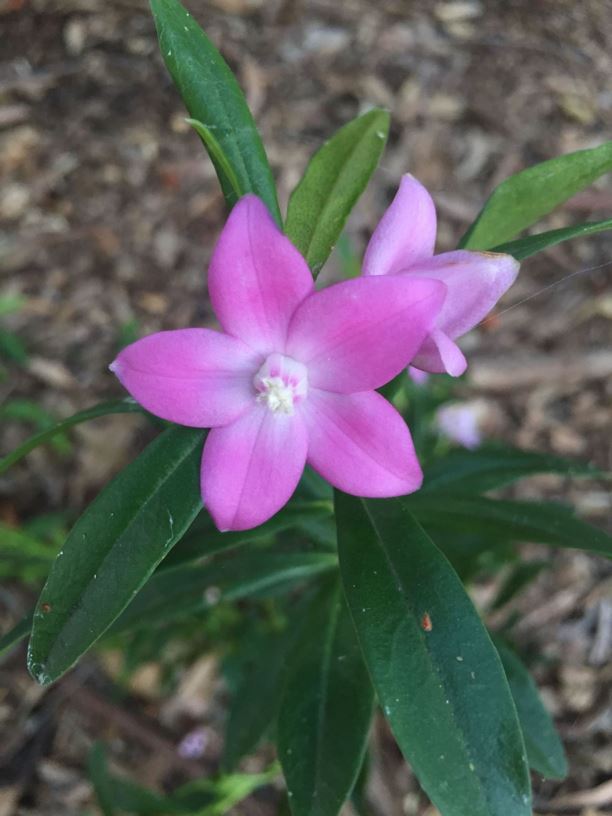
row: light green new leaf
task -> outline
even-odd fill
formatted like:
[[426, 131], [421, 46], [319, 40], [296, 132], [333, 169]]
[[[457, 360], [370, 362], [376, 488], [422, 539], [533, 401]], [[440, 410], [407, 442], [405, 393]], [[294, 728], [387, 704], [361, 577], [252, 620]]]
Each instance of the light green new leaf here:
[[373, 708], [373, 691], [347, 608], [336, 579], [331, 587], [326, 586], [316, 598], [300, 634], [287, 669], [288, 676], [279, 711], [277, 737], [278, 753], [286, 780], [291, 809], [294, 816], [336, 816], [353, 788], [363, 761]]
[[365, 188], [380, 159], [387, 139], [390, 118], [388, 112], [378, 109], [373, 109], [344, 126], [313, 155], [302, 179], [291, 195], [287, 214], [286, 231], [288, 236], [306, 259], [316, 277], [339, 238], [345, 223], [357, 200]]
[[338, 493], [336, 499], [340, 569], [346, 597], [379, 701], [401, 749], [435, 806], [446, 816], [530, 816], [530, 783], [524, 745], [515, 709], [500, 659], [477, 613], [452, 567], [417, 523], [401, 499], [363, 500]]
[[[226, 198], [232, 206], [238, 198], [237, 193], [254, 193], [262, 199], [279, 225], [282, 224], [273, 178], [261, 139], [243, 94], [231, 70], [203, 31], [178, 0], [150, 0], [162, 56], [192, 118], [201, 126], [198, 130], [216, 168]], [[228, 176], [228, 165], [233, 173]]]
[[69, 428], [75, 425], [110, 414], [122, 413], [143, 412], [143, 408], [129, 398], [125, 398], [99, 404], [83, 411], [79, 412], [68, 418], [60, 421], [32, 436], [12, 452], [0, 460], [0, 474], [5, 471], [37, 447], [49, 441]]
[[513, 241], [494, 247], [493, 251], [510, 254], [519, 261], [536, 254], [547, 248], [573, 238], [584, 237], [604, 231], [612, 230], [612, 219], [597, 222], [585, 223], [541, 233]]
[[108, 768], [104, 746], [97, 742], [92, 749], [88, 763], [88, 770], [101, 808], [105, 816], [113, 816], [114, 812], [155, 816], [223, 816], [231, 811], [241, 801], [259, 787], [268, 784], [279, 774], [277, 765], [272, 765], [269, 770], [259, 774], [229, 774], [214, 778], [207, 777], [187, 783], [168, 795], [163, 795], [139, 785], [127, 778], [113, 773]]
[[553, 503], [500, 500], [482, 497], [431, 491], [416, 493], [402, 500], [427, 530], [446, 533], [486, 535], [490, 536], [492, 547], [497, 541], [536, 542], [557, 546], [584, 550], [612, 557], [612, 537], [603, 530], [586, 523], [573, 515], [572, 509], [560, 504]]
[[579, 151], [557, 157], [528, 168], [508, 178], [497, 187], [487, 201], [477, 218], [460, 241], [459, 246], [467, 249], [486, 250], [508, 241], [538, 221], [572, 196], [592, 183], [600, 176], [612, 170], [612, 140], [596, 148]]
[[42, 684], [50, 683], [67, 671], [90, 646], [106, 631], [148, 579], [158, 564], [187, 529], [201, 508], [199, 473], [203, 436], [202, 430], [170, 427], [161, 434], [97, 496], [74, 526], [56, 560], [37, 604], [28, 657], [28, 667], [35, 679]]
[[464, 493], [478, 493], [498, 488], [522, 478], [541, 473], [557, 473], [569, 476], [601, 476], [601, 472], [589, 464], [571, 460], [549, 454], [490, 445], [474, 450], [454, 450], [436, 460], [425, 469], [422, 491], [432, 492], [440, 490]]
[[529, 763], [532, 769], [549, 779], [564, 779], [568, 770], [563, 747], [551, 717], [544, 705], [534, 682], [530, 674], [514, 651], [499, 638], [495, 638], [494, 642], [502, 661], [517, 710], [525, 742]]

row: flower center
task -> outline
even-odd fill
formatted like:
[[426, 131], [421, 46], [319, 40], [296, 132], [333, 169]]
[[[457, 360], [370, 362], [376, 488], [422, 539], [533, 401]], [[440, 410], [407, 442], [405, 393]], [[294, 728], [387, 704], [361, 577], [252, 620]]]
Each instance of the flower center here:
[[270, 354], [255, 376], [253, 381], [257, 396], [257, 401], [263, 403], [274, 413], [293, 414], [295, 404], [306, 397], [308, 389], [308, 383], [307, 370], [305, 366], [291, 358], [278, 353]]

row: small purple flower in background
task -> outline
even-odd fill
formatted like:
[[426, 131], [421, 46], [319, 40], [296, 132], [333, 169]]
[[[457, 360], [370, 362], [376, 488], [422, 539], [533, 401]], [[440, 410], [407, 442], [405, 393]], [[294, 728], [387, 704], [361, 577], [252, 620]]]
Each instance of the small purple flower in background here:
[[206, 728], [199, 727], [186, 734], [178, 745], [177, 752], [179, 756], [188, 759], [197, 759], [203, 757], [209, 742], [209, 735]]
[[450, 403], [439, 408], [436, 413], [434, 422], [441, 434], [451, 441], [468, 449], [476, 449], [482, 442], [482, 427], [489, 414], [488, 406], [482, 399], [466, 402]]
[[202, 499], [220, 530], [240, 530], [258, 526], [273, 515], [291, 498], [307, 462], [333, 485], [346, 492], [367, 497], [386, 497], [407, 494], [421, 487], [422, 474], [407, 426], [395, 408], [375, 391], [406, 367], [422, 344], [445, 300], [446, 285], [436, 280], [414, 278], [408, 287], [401, 276], [363, 277], [339, 283], [316, 293], [306, 261], [274, 224], [263, 202], [249, 194], [234, 207], [215, 248], [208, 274], [209, 297], [223, 332], [195, 328], [152, 334], [123, 349], [111, 367], [130, 394], [150, 412], [174, 423], [211, 429], [204, 446], [201, 469]]
[[500, 297], [509, 289], [518, 274], [519, 264], [512, 256], [500, 253], [459, 250], [433, 256], [437, 226], [435, 206], [427, 190], [412, 176], [407, 174], [402, 179], [398, 192], [374, 232], [364, 254], [363, 271], [364, 276], [407, 275], [434, 278], [445, 283], [447, 287], [447, 296], [432, 328], [412, 361], [412, 366], [433, 373], [448, 373], [456, 377], [465, 371], [468, 362], [454, 341], [478, 324], [491, 310]]

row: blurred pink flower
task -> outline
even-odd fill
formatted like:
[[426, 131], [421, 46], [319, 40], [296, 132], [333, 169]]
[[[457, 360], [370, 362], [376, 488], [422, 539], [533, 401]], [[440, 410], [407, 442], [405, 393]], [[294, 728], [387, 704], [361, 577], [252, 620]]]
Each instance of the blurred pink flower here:
[[406, 275], [433, 278], [444, 282], [447, 287], [447, 296], [433, 326], [412, 361], [412, 366], [433, 373], [448, 373], [456, 377], [465, 371], [468, 362], [454, 341], [478, 324], [491, 310], [500, 297], [509, 289], [518, 274], [519, 264], [512, 256], [499, 253], [460, 250], [434, 255], [437, 221], [434, 203], [426, 188], [408, 173], [402, 179], [398, 192], [374, 232], [366, 249], [362, 272], [366, 276]]
[[396, 409], [375, 391], [407, 366], [428, 333], [444, 301], [446, 285], [436, 280], [416, 278], [409, 288], [400, 277], [361, 277], [314, 292], [312, 276], [304, 259], [275, 225], [262, 201], [248, 194], [234, 208], [217, 243], [208, 273], [209, 297], [223, 332], [196, 328], [156, 333], [124, 348], [111, 367], [130, 394], [151, 413], [175, 423], [211, 429], [205, 442], [201, 467], [201, 490], [204, 503], [220, 530], [244, 530], [265, 522], [289, 500], [307, 462], [334, 486], [354, 495], [381, 497], [406, 494], [419, 488], [422, 476], [408, 429]]

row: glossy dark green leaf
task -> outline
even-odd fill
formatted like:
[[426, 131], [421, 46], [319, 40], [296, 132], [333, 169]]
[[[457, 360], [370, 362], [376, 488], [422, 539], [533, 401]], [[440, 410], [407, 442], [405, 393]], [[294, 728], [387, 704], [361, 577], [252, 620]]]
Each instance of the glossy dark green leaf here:
[[490, 536], [492, 546], [498, 541], [535, 542], [563, 547], [580, 549], [612, 557], [612, 537], [603, 530], [589, 524], [574, 516], [571, 507], [553, 503], [500, 500], [468, 495], [460, 495], [443, 492], [419, 492], [405, 499], [406, 504], [426, 529]]
[[315, 275], [319, 272], [339, 238], [348, 216], [367, 184], [378, 163], [387, 139], [390, 118], [388, 112], [378, 109], [373, 109], [344, 126], [314, 154], [302, 179], [291, 195], [287, 214], [286, 233], [305, 258]]
[[604, 231], [612, 230], [612, 219], [582, 224], [549, 231], [537, 234], [496, 246], [493, 251], [506, 253], [521, 261], [550, 247], [570, 239], [584, 237]]
[[0, 657], [7, 653], [25, 639], [30, 634], [33, 618], [33, 613], [30, 613], [6, 633], [0, 637]]
[[519, 724], [500, 659], [474, 607], [449, 563], [414, 519], [403, 500], [361, 500], [338, 493], [336, 502], [340, 569], [347, 600], [378, 698], [400, 747], [427, 793], [443, 816], [531, 816], [529, 774]]
[[120, 413], [143, 412], [142, 408], [129, 398], [102, 403], [80, 412], [45, 429], [31, 437], [9, 454], [0, 460], [0, 473], [5, 471], [37, 447], [49, 441], [69, 428], [75, 425], [110, 414]]
[[612, 140], [597, 147], [560, 156], [528, 168], [508, 178], [497, 187], [487, 201], [477, 218], [460, 241], [460, 248], [486, 250], [508, 241], [538, 221], [576, 193], [593, 183], [598, 177], [612, 170]]
[[252, 649], [253, 658], [243, 675], [230, 704], [225, 734], [224, 757], [223, 763], [226, 768], [233, 769], [243, 757], [252, 752], [275, 720], [280, 702], [280, 697], [285, 678], [285, 664], [294, 636], [294, 627], [290, 627], [282, 632], [272, 632], [258, 638], [254, 644], [248, 644]]
[[[232, 205], [238, 198], [235, 186], [243, 194], [249, 192], [256, 194], [262, 199], [279, 225], [282, 224], [273, 178], [261, 139], [243, 94], [232, 72], [215, 47], [193, 18], [177, 0], [150, 0], [164, 62], [174, 81], [193, 120], [197, 121], [214, 140], [202, 138], [211, 157], [227, 200]], [[233, 179], [227, 176], [226, 166], [231, 167]]]
[[318, 598], [301, 632], [293, 654], [278, 716], [277, 747], [286, 782], [291, 809], [294, 816], [336, 816], [351, 792], [362, 764], [372, 715], [373, 691], [338, 582], [334, 581], [332, 589], [326, 587]]
[[155, 568], [189, 526], [200, 509], [199, 467], [203, 440], [203, 431], [172, 426], [161, 434], [97, 496], [74, 526], [57, 558], [37, 604], [28, 659], [29, 670], [38, 682], [46, 684], [58, 678], [98, 639], [121, 613], [147, 580]]
[[295, 585], [316, 575], [335, 569], [337, 565], [336, 556], [326, 553], [285, 554], [257, 552], [238, 554], [234, 557], [220, 561], [196, 565], [186, 564], [160, 571], [152, 578], [112, 627], [113, 633], [137, 627], [164, 624], [170, 621], [205, 609], [222, 601], [236, 600], [247, 597], [264, 597], [286, 591]]
[[563, 746], [550, 715], [544, 705], [531, 675], [514, 651], [500, 639], [496, 638], [495, 643], [503, 664], [517, 710], [525, 742], [530, 767], [548, 779], [564, 779], [568, 770]]
[[332, 502], [325, 500], [294, 500], [284, 507], [274, 516], [262, 525], [252, 529], [238, 532], [219, 532], [210, 517], [205, 512], [195, 521], [191, 528], [160, 567], [164, 569], [208, 556], [260, 539], [269, 538], [282, 531], [301, 526], [314, 520], [332, 517]]
[[602, 474], [589, 464], [574, 461], [548, 454], [494, 446], [487, 446], [474, 450], [454, 450], [442, 457], [438, 458], [429, 466], [425, 468], [423, 491], [441, 490], [465, 493], [478, 493], [498, 488], [522, 478], [541, 473], [557, 473], [569, 476], [597, 476]]

